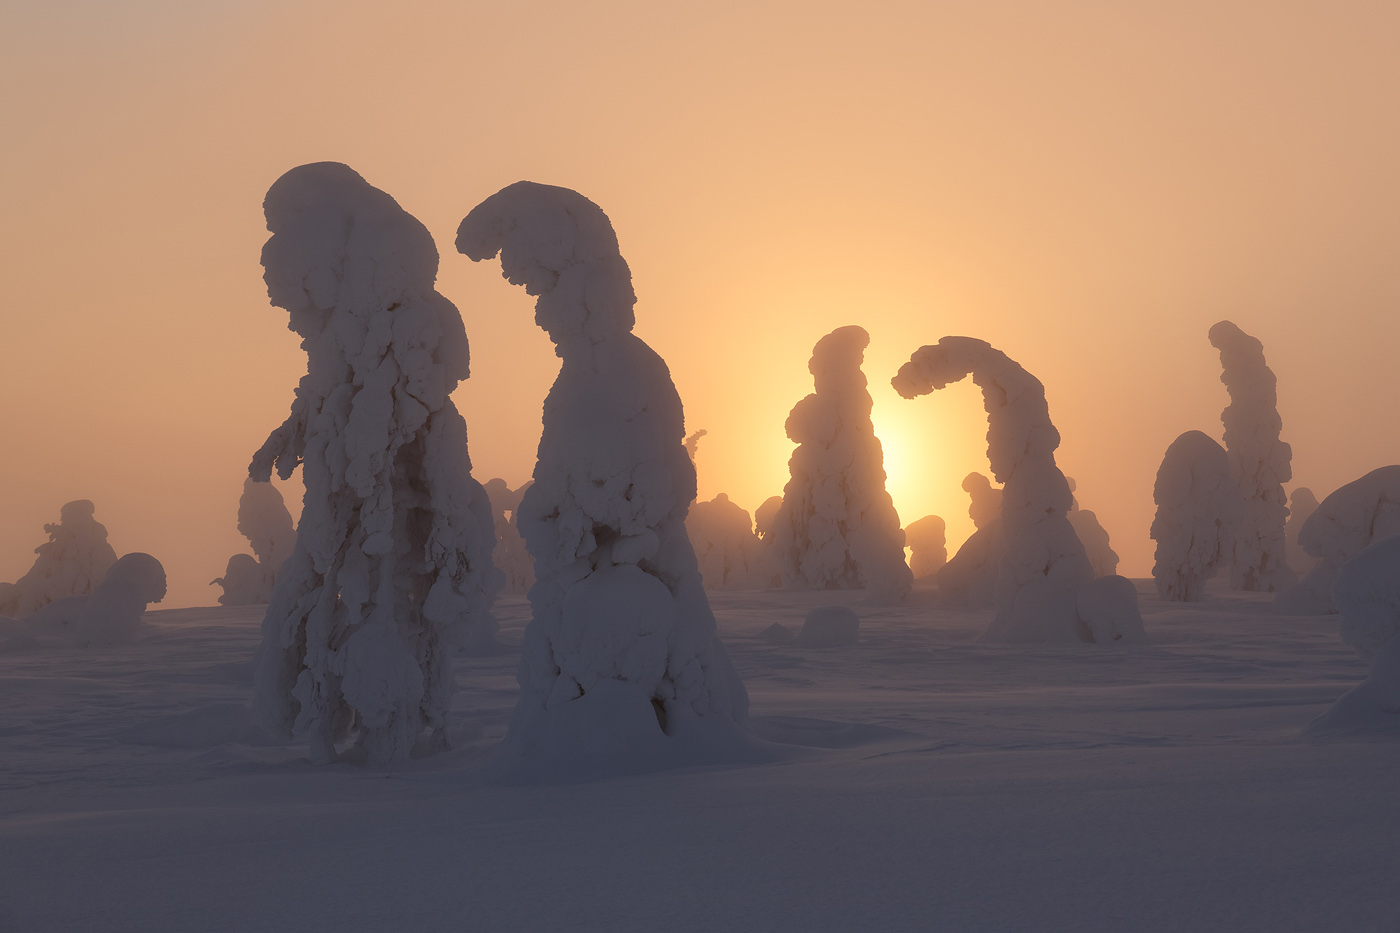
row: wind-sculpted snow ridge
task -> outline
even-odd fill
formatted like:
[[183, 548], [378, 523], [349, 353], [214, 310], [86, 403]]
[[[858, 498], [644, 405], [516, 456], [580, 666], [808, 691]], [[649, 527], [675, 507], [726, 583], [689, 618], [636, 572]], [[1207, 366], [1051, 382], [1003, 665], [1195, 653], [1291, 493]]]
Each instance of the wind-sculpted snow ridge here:
[[1072, 477], [1066, 477], [1072, 494], [1071, 507], [1068, 517], [1086, 551], [1094, 571], [1096, 578], [1116, 575], [1119, 556], [1111, 547], [1109, 534], [1098, 520], [1094, 512], [1080, 507], [1074, 495], [1076, 484]]
[[505, 592], [524, 595], [533, 584], [535, 579], [532, 561], [516, 522], [520, 502], [525, 491], [530, 486], [529, 482], [512, 491], [504, 479], [494, 478], [483, 485], [493, 507], [496, 544], [493, 556], [495, 565], [503, 575]]
[[1319, 503], [1313, 491], [1307, 487], [1298, 487], [1293, 490], [1289, 498], [1289, 516], [1285, 527], [1286, 553], [1289, 565], [1295, 573], [1302, 577], [1313, 569], [1319, 561], [1303, 550], [1298, 540], [1301, 529], [1308, 519], [1318, 507]]
[[163, 567], [157, 559], [146, 553], [132, 552], [114, 562], [90, 595], [69, 597], [51, 602], [23, 620], [43, 634], [57, 637], [58, 641], [88, 647], [105, 647], [134, 640], [139, 633], [142, 617], [149, 603], [159, 603], [167, 592], [166, 576]]
[[264, 604], [270, 601], [278, 570], [294, 550], [296, 537], [294, 525], [280, 492], [270, 482], [256, 482], [251, 477], [245, 480], [238, 511], [238, 530], [248, 539], [256, 557], [240, 554], [230, 557], [224, 577], [213, 580], [211, 585], [220, 585], [224, 591], [218, 601], [225, 606]]
[[1149, 532], [1156, 545], [1153, 574], [1159, 594], [1165, 599], [1176, 601], [1198, 601], [1203, 598], [1205, 583], [1216, 575], [1219, 568], [1228, 560], [1233, 531], [1238, 525], [1242, 507], [1239, 490], [1233, 479], [1229, 455], [1216, 441], [1200, 431], [1188, 431], [1179, 436], [1167, 449], [1155, 480], [1154, 495], [1157, 511]]
[[1286, 562], [1285, 526], [1288, 510], [1282, 484], [1291, 479], [1291, 446], [1280, 440], [1282, 421], [1277, 409], [1276, 376], [1266, 364], [1261, 342], [1228, 321], [1220, 321], [1209, 330], [1210, 343], [1221, 352], [1222, 379], [1232, 400], [1222, 413], [1225, 446], [1242, 499], [1239, 525], [1233, 530], [1230, 563], [1230, 587], [1237, 590], [1275, 592], [1293, 584], [1297, 578]]
[[766, 587], [771, 576], [766, 553], [756, 535], [748, 512], [730, 500], [727, 494], [720, 493], [711, 501], [696, 501], [689, 510], [686, 526], [706, 589], [757, 589]]
[[1400, 464], [1377, 469], [1338, 489], [1321, 502], [1300, 529], [1298, 539], [1301, 549], [1316, 560], [1316, 564], [1302, 580], [1275, 598], [1275, 609], [1290, 614], [1319, 614], [1339, 611], [1333, 596], [1335, 579], [1341, 566], [1358, 555], [1373, 542], [1400, 532]]
[[909, 564], [915, 580], [935, 575], [947, 562], [946, 533], [946, 522], [938, 515], [928, 515], [909, 524], [905, 529], [906, 543], [911, 552]]
[[1341, 566], [1336, 573], [1333, 594], [1341, 615], [1341, 636], [1371, 666], [1367, 679], [1337, 700], [1330, 709], [1306, 728], [1304, 734], [1313, 737], [1381, 732], [1400, 735], [1400, 533], [1376, 540]]
[[983, 340], [951, 336], [916, 351], [891, 382], [905, 399], [927, 394], [969, 376], [982, 390], [988, 420], [988, 456], [994, 477], [1003, 484], [1001, 527], [1004, 549], [998, 578], [996, 616], [983, 638], [989, 641], [1116, 641], [1135, 638], [1140, 623], [1134, 594], [1131, 612], [1121, 601], [1122, 594], [1112, 590], [1108, 598], [1088, 600], [1093, 611], [1092, 624], [1079, 610], [1079, 593], [1094, 577], [1093, 567], [1067, 516], [1072, 500], [1070, 488], [1053, 455], [1061, 439], [1050, 418], [1042, 384], [1014, 361]]
[[13, 616], [27, 615], [56, 600], [90, 594], [118, 558], [107, 540], [108, 534], [105, 527], [94, 519], [95, 506], [88, 500], [76, 500], [62, 505], [59, 523], [43, 525], [49, 540], [35, 548], [36, 559], [30, 570], [16, 582], [0, 591], [0, 615]]
[[814, 378], [815, 391], [796, 403], [785, 424], [787, 436], [798, 445], [789, 462], [790, 475], [774, 525], [771, 550], [785, 587], [796, 589], [867, 589], [875, 602], [898, 603], [909, 593], [913, 578], [904, 558], [904, 535], [891, 498], [886, 490], [882, 448], [871, 421], [872, 401], [861, 366], [870, 335], [859, 326], [843, 326], [818, 340], [808, 366]]
[[517, 781], [570, 781], [691, 764], [747, 759], [757, 752], [748, 728], [748, 696], [720, 641], [685, 525], [688, 506], [696, 497], [696, 471], [685, 447], [682, 405], [664, 361], [633, 333], [635, 293], [610, 220], [597, 205], [570, 189], [519, 181], [483, 201], [461, 222], [455, 245], [476, 262], [499, 256], [505, 277], [536, 297], [535, 320], [549, 335], [563, 364], [545, 403], [535, 481], [519, 503], [518, 523], [534, 561], [537, 581], [529, 594], [534, 617], [526, 628], [519, 676], [520, 696], [494, 762], [503, 779]]
[[282, 567], [265, 617], [255, 679], [255, 706], [278, 735], [307, 734], [313, 762], [331, 762], [342, 739], [354, 737], [354, 757], [385, 764], [445, 747], [452, 686], [450, 651], [459, 643], [478, 648], [493, 642], [495, 626], [489, 611], [499, 581], [491, 560], [494, 537], [490, 502], [471, 475], [465, 423], [448, 395], [468, 373], [468, 345], [458, 310], [434, 289], [439, 257], [429, 232], [391, 198], [341, 163], [315, 163], [287, 171], [269, 190], [264, 206], [270, 236], [261, 255], [271, 302], [286, 309], [308, 355], [308, 373], [299, 381], [290, 416], [253, 457], [251, 478], [266, 482], [273, 468], [285, 479], [301, 463], [306, 491], [293, 554]]

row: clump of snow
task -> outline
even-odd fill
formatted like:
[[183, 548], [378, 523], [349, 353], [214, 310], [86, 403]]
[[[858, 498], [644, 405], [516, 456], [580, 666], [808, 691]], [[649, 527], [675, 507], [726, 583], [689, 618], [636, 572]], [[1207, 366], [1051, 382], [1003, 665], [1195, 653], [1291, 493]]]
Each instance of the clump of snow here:
[[1077, 487], [1073, 477], [1066, 477], [1072, 494], [1071, 507], [1068, 517], [1086, 551], [1097, 578], [1116, 574], [1119, 556], [1111, 547], [1109, 534], [1099, 521], [1093, 511], [1082, 509], [1073, 495]]
[[1304, 551], [1298, 539], [1302, 527], [1320, 504], [1309, 487], [1298, 487], [1292, 491], [1289, 500], [1289, 516], [1285, 527], [1286, 553], [1289, 565], [1298, 576], [1304, 576], [1314, 568], [1319, 561]]
[[772, 551], [785, 587], [800, 589], [868, 589], [875, 601], [899, 603], [912, 587], [912, 575], [904, 559], [904, 535], [890, 495], [886, 490], [882, 448], [871, 421], [872, 401], [861, 366], [870, 335], [861, 326], [840, 327], [816, 342], [809, 364], [816, 390], [795, 404], [785, 424], [788, 437], [798, 445], [789, 462], [790, 475], [773, 528]]
[[504, 591], [515, 594], [526, 594], [535, 581], [533, 563], [517, 524], [519, 504], [530, 481], [512, 491], [504, 479], [494, 478], [483, 485], [493, 507], [496, 544], [493, 554], [494, 563], [504, 576]]
[[1230, 563], [1231, 587], [1238, 590], [1274, 592], [1295, 583], [1297, 578], [1286, 562], [1285, 524], [1288, 512], [1282, 484], [1291, 479], [1291, 446], [1280, 439], [1282, 421], [1277, 409], [1276, 377], [1266, 363], [1261, 342], [1228, 321], [1220, 321], [1208, 331], [1211, 344], [1220, 351], [1223, 381], [1231, 399], [1221, 416], [1232, 473], [1242, 497], [1240, 517], [1232, 536]]
[[793, 641], [795, 636], [790, 629], [780, 623], [775, 622], [765, 628], [759, 633], [759, 637], [767, 641], [778, 644], [783, 644]]
[[478, 262], [499, 256], [505, 277], [536, 297], [535, 321], [548, 332], [563, 365], [545, 402], [535, 481], [521, 500], [517, 522], [535, 562], [536, 583], [529, 593], [533, 615], [525, 633], [520, 671], [521, 694], [496, 763], [512, 780], [573, 780], [751, 755], [746, 692], [720, 641], [684, 523], [696, 492], [695, 468], [685, 447], [682, 405], [664, 361], [633, 333], [635, 292], [610, 221], [598, 206], [573, 190], [519, 181], [476, 206], [459, 226], [456, 248]]
[[495, 635], [489, 608], [498, 582], [491, 558], [494, 539], [490, 502], [470, 473], [465, 424], [449, 395], [468, 374], [468, 344], [457, 308], [435, 290], [438, 253], [427, 229], [386, 194], [340, 163], [301, 165], [277, 179], [263, 202], [270, 236], [261, 255], [271, 302], [285, 309], [308, 357], [308, 371], [297, 388], [290, 415], [253, 457], [249, 476], [265, 482], [274, 468], [285, 479], [301, 463], [306, 491], [293, 554], [281, 569], [264, 621], [255, 679], [255, 709], [278, 736], [307, 733], [313, 762], [328, 762], [337, 756], [337, 743], [353, 735], [357, 752], [373, 763], [395, 762], [445, 746], [452, 687], [450, 652], [455, 643], [483, 644]]
[[0, 615], [15, 616], [27, 615], [56, 600], [90, 594], [118, 558], [108, 541], [106, 528], [94, 519], [95, 506], [90, 500], [76, 500], [61, 506], [59, 523], [43, 525], [49, 540], [35, 548], [36, 559], [30, 570], [20, 579], [0, 593]]
[[766, 552], [756, 535], [748, 512], [730, 500], [726, 494], [720, 493], [711, 501], [696, 501], [690, 508], [686, 521], [686, 527], [706, 589], [749, 589], [766, 587], [772, 574]]
[[1298, 538], [1301, 548], [1318, 562], [1299, 583], [1278, 595], [1275, 600], [1276, 609], [1291, 614], [1319, 614], [1339, 611], [1333, 595], [1336, 576], [1341, 566], [1358, 555], [1373, 542], [1400, 532], [1400, 464], [1379, 468], [1338, 489], [1322, 501], [1299, 530]]
[[224, 576], [213, 581], [211, 585], [220, 585], [224, 591], [218, 602], [226, 606], [269, 603], [279, 568], [293, 552], [295, 544], [295, 527], [280, 492], [269, 482], [257, 482], [250, 477], [245, 480], [238, 511], [238, 529], [250, 542], [255, 558], [241, 553], [230, 558]]
[[935, 575], [947, 563], [946, 532], [946, 522], [938, 515], [928, 515], [909, 524], [905, 529], [906, 543], [911, 552], [909, 564], [915, 580]]
[[1205, 584], [1229, 558], [1232, 531], [1238, 526], [1242, 505], [1227, 453], [1216, 441], [1200, 431], [1188, 431], [1179, 436], [1167, 449], [1155, 480], [1154, 495], [1157, 511], [1149, 533], [1156, 544], [1153, 574], [1160, 596], [1175, 601], [1198, 601], [1203, 597]]
[[990, 608], [997, 604], [997, 583], [1004, 552], [1001, 524], [1002, 488], [994, 487], [986, 475], [973, 471], [965, 477], [961, 485], [971, 498], [968, 512], [976, 530], [937, 573], [939, 597], [946, 603], [978, 608]]
[[802, 647], [832, 647], [852, 645], [858, 642], [859, 618], [851, 608], [840, 606], [820, 606], [808, 611], [795, 642]]
[[[945, 336], [937, 345], [919, 348], [891, 382], [906, 399], [926, 394], [969, 376], [982, 390], [988, 417], [988, 456], [995, 479], [1003, 483], [1001, 526], [1004, 548], [997, 580], [997, 605], [994, 620], [983, 638], [992, 641], [1093, 641], [1076, 608], [1079, 591], [1094, 578], [1093, 567], [1067, 516], [1073, 502], [1069, 486], [1053, 455], [1061, 439], [1050, 418], [1042, 384], [1017, 363], [981, 339]], [[1126, 613], [1121, 617], [1100, 618], [1097, 623], [1103, 630], [1130, 628], [1134, 621]]]

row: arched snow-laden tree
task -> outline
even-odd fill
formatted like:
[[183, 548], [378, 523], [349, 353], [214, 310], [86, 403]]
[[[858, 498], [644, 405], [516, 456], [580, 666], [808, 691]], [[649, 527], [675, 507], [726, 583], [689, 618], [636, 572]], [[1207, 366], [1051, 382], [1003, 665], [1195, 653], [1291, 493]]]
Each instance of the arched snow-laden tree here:
[[1167, 449], [1155, 480], [1154, 498], [1158, 508], [1149, 533], [1156, 546], [1153, 574], [1159, 594], [1165, 599], [1177, 601], [1198, 601], [1203, 597], [1205, 584], [1228, 559], [1232, 531], [1238, 524], [1241, 506], [1239, 489], [1233, 480], [1228, 453], [1214, 440], [1200, 431], [1188, 431], [1179, 436]]
[[534, 617], [526, 628], [519, 676], [521, 693], [495, 765], [517, 779], [559, 780], [725, 759], [748, 747], [747, 694], [720, 641], [684, 523], [696, 492], [696, 472], [686, 449], [682, 405], [664, 361], [633, 332], [635, 293], [611, 223], [599, 206], [570, 189], [519, 181], [472, 209], [458, 229], [456, 248], [477, 262], [499, 255], [505, 277], [536, 297], [535, 320], [549, 335], [563, 364], [545, 403], [535, 481], [520, 502], [519, 525], [535, 563], [536, 583], [529, 593]]
[[916, 580], [935, 575], [947, 562], [946, 535], [946, 522], [938, 515], [929, 515], [908, 524], [905, 529], [906, 542], [911, 552], [909, 566]]
[[1301, 548], [1318, 562], [1304, 578], [1275, 598], [1275, 608], [1290, 614], [1320, 614], [1338, 611], [1333, 595], [1334, 582], [1341, 566], [1356, 557], [1373, 542], [1400, 533], [1400, 464], [1377, 469], [1339, 488], [1322, 501], [1300, 529], [1298, 538]]
[[1286, 562], [1285, 526], [1288, 510], [1282, 484], [1291, 479], [1291, 446], [1280, 440], [1282, 421], [1277, 409], [1276, 376], [1266, 364], [1261, 342], [1228, 321], [1220, 321], [1209, 330], [1210, 343], [1221, 352], [1222, 379], [1232, 400], [1222, 413], [1225, 445], [1243, 502], [1238, 525], [1233, 531], [1230, 561], [1231, 587], [1238, 590], [1273, 592], [1295, 583], [1296, 577]]
[[265, 618], [255, 677], [255, 702], [264, 719], [280, 734], [307, 733], [314, 762], [332, 761], [338, 741], [353, 734], [359, 752], [375, 763], [403, 761], [412, 751], [445, 748], [452, 688], [450, 652], [455, 644], [491, 642], [495, 630], [489, 611], [498, 580], [490, 558], [494, 542], [490, 503], [470, 471], [465, 424], [449, 394], [468, 373], [468, 345], [458, 310], [434, 289], [439, 255], [427, 229], [386, 194], [340, 163], [315, 163], [287, 171], [270, 189], [263, 206], [271, 236], [262, 250], [264, 277], [272, 303], [286, 309], [308, 355], [308, 371], [298, 384], [290, 416], [253, 457], [251, 478], [266, 482], [273, 468], [285, 479], [301, 463], [306, 491], [293, 554], [281, 569]]
[[534, 582], [533, 563], [516, 522], [519, 510], [519, 504], [529, 486], [529, 482], [512, 491], [504, 479], [494, 478], [483, 484], [493, 508], [496, 545], [493, 555], [494, 563], [503, 575], [505, 591], [514, 594], [526, 594]]
[[799, 445], [789, 460], [790, 475], [774, 525], [771, 550], [785, 587], [801, 589], [867, 589], [876, 601], [898, 603], [909, 593], [913, 578], [904, 558], [904, 535], [891, 498], [886, 489], [882, 447], [871, 422], [872, 401], [861, 366], [870, 335], [859, 326], [843, 326], [818, 340], [809, 363], [816, 390], [795, 404], [785, 424], [788, 437]]
[[983, 639], [993, 641], [1108, 641], [1141, 639], [1141, 624], [1134, 594], [1116, 584], [1103, 584], [1086, 591], [1085, 615], [1081, 615], [1080, 594], [1095, 577], [1090, 561], [1067, 517], [1072, 498], [1069, 487], [1053, 456], [1061, 438], [1050, 420], [1042, 384], [1014, 361], [983, 340], [951, 336], [916, 351], [891, 382], [905, 399], [927, 394], [970, 375], [982, 391], [988, 418], [988, 456], [994, 477], [1003, 484], [1001, 527], [1005, 546], [998, 580], [996, 616]]
[[238, 530], [248, 539], [256, 558], [241, 553], [230, 558], [224, 576], [212, 582], [225, 590], [219, 599], [221, 605], [230, 606], [266, 603], [270, 600], [278, 571], [295, 547], [295, 527], [280, 492], [269, 482], [256, 482], [250, 477], [245, 480], [238, 511]]
[[59, 523], [42, 526], [50, 540], [35, 548], [36, 559], [30, 570], [14, 584], [5, 588], [0, 595], [0, 615], [21, 616], [31, 613], [56, 600], [90, 594], [118, 558], [107, 540], [108, 534], [105, 527], [94, 519], [95, 506], [88, 500], [76, 500], [61, 506]]

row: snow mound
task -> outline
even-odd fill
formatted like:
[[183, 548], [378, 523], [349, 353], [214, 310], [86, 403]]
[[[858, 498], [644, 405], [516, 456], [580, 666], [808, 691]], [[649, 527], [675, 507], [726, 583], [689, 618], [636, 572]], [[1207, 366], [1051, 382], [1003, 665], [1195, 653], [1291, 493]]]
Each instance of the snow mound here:
[[1238, 525], [1242, 507], [1239, 492], [1233, 479], [1228, 454], [1217, 442], [1200, 431], [1188, 431], [1179, 436], [1167, 449], [1155, 480], [1154, 497], [1157, 509], [1149, 534], [1156, 544], [1153, 574], [1159, 594], [1165, 599], [1176, 601], [1198, 601], [1203, 598], [1205, 584], [1228, 559], [1232, 532]]
[[19, 616], [27, 615], [56, 600], [90, 594], [118, 558], [108, 541], [106, 528], [94, 519], [95, 506], [90, 500], [75, 500], [62, 505], [59, 523], [43, 525], [50, 539], [35, 549], [36, 559], [30, 570], [17, 581], [0, 592], [0, 615]]
[[1076, 608], [1079, 619], [1088, 630], [1095, 644], [1139, 644], [1147, 640], [1140, 611], [1136, 588], [1130, 579], [1113, 574], [1099, 577], [1085, 584], [1077, 593]]
[[946, 522], [938, 515], [928, 515], [909, 524], [905, 529], [906, 543], [911, 552], [910, 561], [911, 571], [916, 579], [934, 576], [947, 562], [946, 533]]
[[838, 606], [823, 606], [814, 608], [808, 612], [796, 639], [797, 644], [804, 647], [834, 647], [858, 644], [859, 619], [855, 612], [848, 607]]
[[264, 482], [275, 468], [284, 479], [300, 464], [306, 490], [293, 553], [280, 570], [263, 625], [255, 679], [255, 711], [279, 739], [307, 734], [314, 763], [336, 759], [338, 742], [354, 738], [355, 756], [382, 765], [446, 745], [453, 680], [449, 661], [453, 644], [491, 645], [496, 627], [489, 610], [499, 582], [491, 560], [494, 538], [491, 503], [470, 472], [465, 423], [449, 395], [469, 373], [468, 343], [458, 310], [434, 289], [439, 253], [426, 227], [344, 164], [325, 162], [295, 167], [272, 184], [263, 206], [271, 236], [261, 252], [269, 298], [289, 313], [289, 327], [300, 335], [309, 361], [287, 418], [253, 457], [249, 477]]
[[610, 220], [597, 205], [572, 190], [519, 181], [476, 206], [459, 226], [456, 248], [478, 262], [499, 256], [504, 276], [536, 297], [535, 320], [549, 335], [563, 363], [545, 404], [535, 479], [518, 504], [517, 522], [534, 562], [536, 578], [518, 678], [522, 690], [493, 766], [501, 781], [570, 781], [692, 764], [747, 760], [757, 747], [747, 727], [748, 696], [718, 636], [684, 520], [696, 493], [695, 467], [686, 449], [682, 405], [664, 361], [632, 332], [636, 296]]
[[890, 495], [886, 490], [882, 448], [871, 421], [872, 400], [861, 367], [870, 336], [862, 327], [846, 325], [819, 339], [808, 364], [816, 389], [793, 406], [785, 426], [787, 436], [798, 445], [789, 460], [790, 479], [784, 489], [782, 504], [774, 520], [771, 548], [785, 587], [796, 589], [868, 589], [874, 601], [897, 604], [909, 593], [913, 577], [904, 559], [904, 535]]
[[759, 633], [758, 637], [773, 643], [782, 644], [788, 643], [794, 640], [794, 634], [788, 627], [776, 622], [765, 628]]

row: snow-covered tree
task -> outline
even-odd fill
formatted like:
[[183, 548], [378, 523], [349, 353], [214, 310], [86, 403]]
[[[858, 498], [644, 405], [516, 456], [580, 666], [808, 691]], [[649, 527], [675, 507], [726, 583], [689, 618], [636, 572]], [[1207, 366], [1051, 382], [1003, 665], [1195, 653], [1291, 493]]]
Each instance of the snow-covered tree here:
[[909, 563], [913, 575], [917, 580], [935, 575], [947, 563], [946, 532], [946, 522], [938, 515], [929, 515], [908, 524], [905, 529], [906, 543], [911, 552]]
[[1205, 584], [1229, 558], [1232, 530], [1238, 526], [1241, 504], [1240, 492], [1233, 478], [1228, 453], [1214, 440], [1200, 431], [1188, 431], [1179, 436], [1167, 449], [1155, 480], [1154, 495], [1157, 511], [1149, 533], [1156, 545], [1153, 574], [1159, 594], [1167, 600], [1198, 601], [1203, 597]]
[[483, 485], [493, 506], [496, 544], [493, 556], [495, 565], [503, 574], [505, 591], [514, 594], [526, 594], [535, 581], [533, 563], [516, 523], [520, 502], [530, 482], [512, 491], [504, 479], [494, 478]]
[[771, 575], [766, 553], [756, 535], [748, 512], [730, 500], [727, 494], [720, 493], [713, 500], [694, 502], [685, 521], [706, 589], [753, 589], [765, 587]]
[[1072, 494], [1071, 507], [1068, 517], [1086, 551], [1097, 578], [1115, 575], [1120, 556], [1112, 549], [1108, 532], [1101, 524], [1093, 511], [1081, 508], [1077, 500], [1073, 495], [1076, 490], [1075, 480], [1071, 477], [1066, 477]]
[[519, 678], [521, 693], [498, 758], [501, 767], [518, 776], [558, 780], [721, 758], [747, 742], [747, 694], [719, 639], [684, 523], [696, 492], [695, 468], [686, 450], [682, 404], [663, 359], [633, 333], [635, 299], [630, 272], [609, 219], [597, 205], [570, 189], [519, 181], [475, 206], [458, 228], [457, 249], [479, 262], [499, 255], [505, 277], [536, 297], [535, 320], [547, 332], [563, 364], [545, 403], [535, 480], [520, 502], [518, 524], [534, 559], [537, 582], [530, 592], [533, 617], [526, 629]]
[[255, 705], [278, 734], [306, 733], [313, 762], [331, 761], [339, 741], [350, 736], [371, 763], [404, 761], [416, 747], [429, 751], [445, 747], [453, 682], [449, 657], [454, 644], [490, 642], [495, 632], [489, 609], [498, 580], [490, 558], [494, 542], [491, 508], [483, 488], [471, 478], [465, 424], [449, 395], [468, 374], [468, 344], [458, 310], [434, 289], [439, 255], [427, 229], [391, 198], [340, 163], [315, 163], [287, 171], [270, 189], [263, 206], [271, 236], [262, 250], [264, 276], [272, 303], [285, 309], [308, 357], [308, 372], [299, 382], [289, 417], [253, 457], [250, 477], [265, 482], [274, 468], [285, 479], [301, 464], [306, 491], [293, 554], [282, 567], [265, 619], [255, 678]]
[[938, 592], [941, 599], [948, 603], [973, 608], [987, 608], [996, 606], [998, 577], [1003, 558], [1003, 543], [1001, 521], [1003, 490], [992, 485], [991, 480], [981, 473], [973, 472], [964, 477], [961, 486], [970, 496], [969, 515], [976, 529], [937, 573]]
[[766, 499], [754, 512], [754, 525], [756, 534], [766, 545], [774, 529], [774, 524], [782, 504], [782, 496], [773, 496]]
[[1317, 565], [1317, 559], [1308, 554], [1303, 549], [1299, 541], [1299, 535], [1303, 526], [1320, 504], [1311, 489], [1307, 487], [1298, 487], [1293, 490], [1289, 498], [1289, 516], [1285, 527], [1286, 553], [1290, 568], [1302, 578]]
[[861, 366], [870, 335], [859, 326], [844, 326], [818, 340], [808, 366], [814, 378], [815, 391], [796, 403], [785, 424], [788, 437], [798, 445], [789, 462], [791, 478], [785, 487], [782, 505], [774, 520], [771, 550], [785, 587], [804, 589], [867, 589], [877, 601], [898, 602], [908, 594], [913, 578], [904, 558], [904, 536], [891, 498], [886, 489], [882, 447], [871, 422], [872, 401]]
[[50, 539], [36, 548], [36, 560], [28, 572], [0, 595], [0, 615], [17, 616], [27, 615], [56, 600], [90, 594], [118, 558], [107, 539], [106, 527], [94, 519], [95, 506], [90, 500], [76, 500], [61, 506], [59, 523], [42, 526]]
[[1238, 590], [1273, 592], [1295, 583], [1296, 577], [1286, 562], [1285, 526], [1288, 510], [1282, 484], [1291, 479], [1291, 446], [1280, 439], [1282, 423], [1277, 407], [1276, 376], [1266, 364], [1261, 342], [1228, 321], [1220, 321], [1209, 330], [1210, 343], [1221, 352], [1222, 379], [1232, 400], [1222, 413], [1225, 445], [1242, 501], [1239, 523], [1233, 533], [1230, 566], [1231, 587]]
[[59, 599], [47, 604], [29, 616], [25, 622], [86, 647], [104, 647], [136, 639], [147, 604], [160, 602], [166, 594], [166, 575], [160, 562], [149, 554], [133, 551], [113, 563], [90, 594]]
[[969, 376], [982, 390], [988, 421], [988, 456], [994, 477], [1003, 484], [1001, 528], [1005, 544], [997, 584], [996, 615], [984, 638], [991, 641], [1113, 641], [1141, 631], [1135, 596], [1131, 613], [1122, 603], [1123, 593], [1113, 588], [1106, 598], [1093, 600], [1093, 625], [1079, 615], [1078, 594], [1095, 576], [1084, 548], [1067, 517], [1072, 500], [1069, 486], [1053, 457], [1061, 437], [1051, 422], [1042, 384], [1008, 356], [980, 339], [951, 336], [916, 351], [891, 382], [906, 399], [926, 394]]
[[278, 571], [294, 549], [296, 536], [293, 521], [277, 488], [269, 482], [256, 482], [250, 477], [245, 480], [238, 510], [238, 529], [250, 542], [255, 558], [241, 553], [230, 558], [224, 576], [213, 581], [212, 585], [220, 585], [225, 592], [219, 598], [220, 605], [231, 606], [268, 603], [270, 599]]

